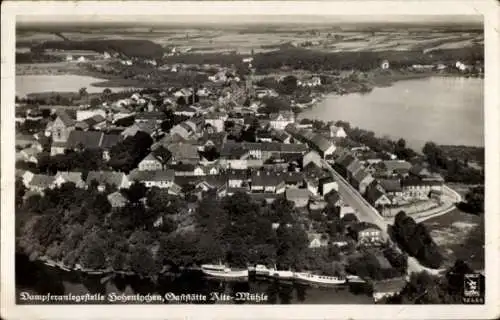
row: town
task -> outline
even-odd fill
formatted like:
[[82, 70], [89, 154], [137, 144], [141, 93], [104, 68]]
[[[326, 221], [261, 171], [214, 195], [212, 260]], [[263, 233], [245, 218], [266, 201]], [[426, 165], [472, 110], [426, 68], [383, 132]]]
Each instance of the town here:
[[[459, 204], [472, 206], [472, 196], [465, 199], [447, 184], [454, 181], [483, 185], [485, 164], [471, 158], [462, 163], [452, 159], [438, 146], [429, 141], [422, 152], [410, 149], [403, 139], [395, 141], [374, 137], [344, 121], [320, 121], [297, 117], [303, 110], [312, 107], [327, 93], [367, 92], [373, 89], [375, 83], [392, 72], [398, 77], [419, 77], [428, 74], [483, 76], [481, 61], [438, 60], [424, 64], [412, 63], [403, 68], [401, 62], [379, 57], [370, 71], [310, 72], [297, 73], [286, 70], [276, 76], [256, 72], [264, 63], [253, 53], [239, 57], [229, 66], [218, 63], [162, 63], [160, 58], [126, 56], [117, 52], [43, 48], [33, 54], [65, 63], [81, 73], [112, 75], [99, 93], [83, 87], [77, 92], [29, 94], [25, 97], [16, 97], [16, 216], [19, 226], [16, 245], [31, 258], [43, 261], [48, 265], [103, 276], [111, 273], [136, 274], [151, 278], [185, 268], [205, 268], [210, 276], [248, 277], [248, 270], [279, 278], [300, 278], [303, 282], [320, 284], [332, 281], [369, 283], [374, 302], [384, 302], [403, 291], [410, 278], [423, 271], [436, 275], [443, 271], [444, 258], [422, 221], [452, 211]], [[165, 56], [166, 61], [187, 60], [186, 53], [173, 47]], [[130, 79], [131, 89], [115, 90], [124, 80], [117, 77]], [[20, 64], [23, 73], [37, 73], [36, 68]], [[455, 162], [453, 173], [446, 161]]]

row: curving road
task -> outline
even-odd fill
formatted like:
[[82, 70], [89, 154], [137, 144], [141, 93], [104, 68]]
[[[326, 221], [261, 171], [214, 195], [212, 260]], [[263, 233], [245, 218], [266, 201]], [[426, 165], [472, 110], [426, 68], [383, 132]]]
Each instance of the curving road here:
[[[387, 232], [389, 224], [369, 202], [363, 198], [359, 192], [353, 187], [337, 172], [331, 167], [331, 165], [324, 160], [322, 160], [324, 166], [338, 183], [338, 190], [340, 195], [344, 201], [357, 211], [356, 215], [360, 221], [364, 221], [372, 223], [378, 226], [382, 231], [382, 235], [393, 245], [400, 251], [402, 251], [396, 243], [392, 242]], [[440, 273], [443, 269], [432, 269], [422, 266], [414, 257], [408, 257], [408, 274], [424, 271], [435, 274]]]

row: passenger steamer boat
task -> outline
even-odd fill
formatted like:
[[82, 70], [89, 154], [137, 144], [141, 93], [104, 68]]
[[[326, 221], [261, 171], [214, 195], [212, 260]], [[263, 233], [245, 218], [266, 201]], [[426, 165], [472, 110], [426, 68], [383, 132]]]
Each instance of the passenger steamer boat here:
[[201, 269], [204, 274], [212, 277], [228, 279], [243, 279], [248, 278], [248, 269], [234, 269], [230, 268], [223, 264], [205, 264], [201, 265]]
[[297, 282], [308, 284], [327, 285], [341, 285], [346, 283], [346, 279], [341, 277], [326, 276], [322, 275], [317, 275], [307, 272], [299, 272], [301, 273], [296, 273], [295, 272], [294, 277]]

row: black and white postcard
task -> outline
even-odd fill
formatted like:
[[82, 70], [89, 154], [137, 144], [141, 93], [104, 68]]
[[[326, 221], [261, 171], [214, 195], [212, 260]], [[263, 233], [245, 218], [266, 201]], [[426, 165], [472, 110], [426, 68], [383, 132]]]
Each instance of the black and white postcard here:
[[291, 2], [33, 2], [3, 2], [2, 15], [2, 188], [1, 192], [2, 214], [2, 316], [6, 319], [137, 318], [225, 318], [482, 319], [499, 317], [498, 273], [499, 187], [499, 5], [493, 1]]

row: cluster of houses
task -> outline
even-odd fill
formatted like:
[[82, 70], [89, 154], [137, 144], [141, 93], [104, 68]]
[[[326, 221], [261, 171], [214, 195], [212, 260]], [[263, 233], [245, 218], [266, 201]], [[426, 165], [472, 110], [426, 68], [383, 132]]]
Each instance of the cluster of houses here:
[[368, 202], [381, 211], [382, 215], [386, 216], [390, 216], [394, 211], [383, 209], [389, 207], [397, 207], [417, 201], [424, 201], [430, 198], [438, 198], [441, 196], [444, 180], [440, 175], [432, 173], [424, 165], [415, 165], [403, 160], [389, 160], [373, 159], [361, 160], [350, 150], [338, 148], [334, 155], [335, 162], [334, 167]]

